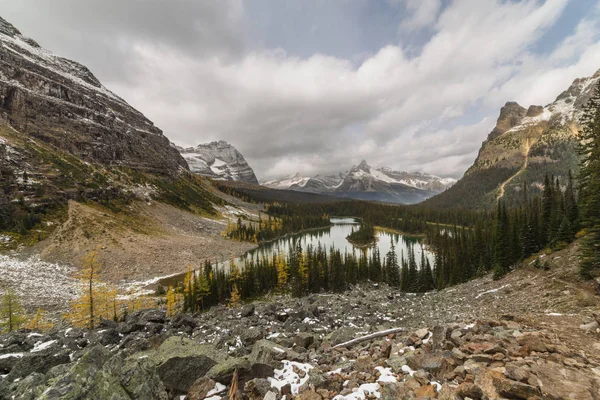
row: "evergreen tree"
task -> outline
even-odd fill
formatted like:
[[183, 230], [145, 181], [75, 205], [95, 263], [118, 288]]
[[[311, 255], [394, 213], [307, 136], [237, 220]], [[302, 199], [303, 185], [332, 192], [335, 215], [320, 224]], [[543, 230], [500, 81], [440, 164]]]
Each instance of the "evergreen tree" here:
[[592, 97], [586, 106], [583, 121], [583, 129], [581, 133], [582, 144], [580, 150], [582, 158], [579, 174], [579, 198], [582, 223], [587, 232], [582, 242], [581, 251], [581, 274], [588, 278], [593, 276], [600, 268], [600, 83], [599, 81]]
[[400, 287], [401, 281], [397, 255], [396, 253], [394, 244], [392, 239], [390, 251], [387, 253], [386, 260], [387, 281], [391, 286]]
[[0, 310], [0, 316], [3, 320], [1, 324], [6, 332], [11, 332], [16, 329], [18, 329], [23, 322], [23, 311], [19, 300], [16, 294], [9, 288], [4, 295], [2, 301], [2, 306]]

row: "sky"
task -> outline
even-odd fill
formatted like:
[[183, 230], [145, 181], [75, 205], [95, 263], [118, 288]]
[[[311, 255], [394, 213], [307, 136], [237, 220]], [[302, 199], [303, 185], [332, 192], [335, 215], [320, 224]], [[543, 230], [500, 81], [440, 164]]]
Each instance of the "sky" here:
[[590, 76], [600, 68], [600, 0], [224, 0], [0, 0], [0, 15], [50, 51], [84, 64], [109, 88], [151, 119], [173, 143], [187, 147], [216, 140], [228, 141], [240, 150], [261, 180], [295, 174], [309, 175], [342, 172], [365, 158], [372, 166], [387, 166], [398, 170], [418, 171], [459, 178], [473, 162], [482, 143], [494, 126], [501, 106], [512, 100], [524, 106], [549, 104], [578, 77]]

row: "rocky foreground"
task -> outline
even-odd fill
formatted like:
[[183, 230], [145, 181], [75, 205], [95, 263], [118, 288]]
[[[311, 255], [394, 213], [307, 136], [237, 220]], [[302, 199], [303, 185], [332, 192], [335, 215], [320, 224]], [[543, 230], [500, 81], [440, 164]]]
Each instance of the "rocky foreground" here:
[[[167, 318], [162, 310], [144, 310], [132, 314], [120, 323], [105, 321], [95, 330], [65, 329], [44, 333], [21, 331], [0, 336], [0, 399], [227, 399], [233, 380], [237, 398], [278, 400], [282, 398], [335, 399], [600, 399], [600, 328], [590, 311], [598, 309], [592, 297], [586, 307], [570, 300], [581, 298], [576, 285], [540, 285], [550, 279], [553, 270], [539, 272], [544, 279], [534, 279], [528, 275], [539, 271], [524, 269], [499, 282], [483, 279], [443, 291], [422, 296], [403, 294], [389, 287], [367, 284], [340, 294], [313, 295], [300, 299], [278, 296], [236, 308], [215, 307], [205, 313]], [[566, 314], [548, 311], [546, 307], [583, 312]], [[367, 340], [360, 339], [381, 331], [385, 333]], [[480, 316], [477, 320], [470, 317], [476, 309]], [[528, 302], [530, 313], [520, 310]], [[526, 285], [528, 293], [517, 285]]]

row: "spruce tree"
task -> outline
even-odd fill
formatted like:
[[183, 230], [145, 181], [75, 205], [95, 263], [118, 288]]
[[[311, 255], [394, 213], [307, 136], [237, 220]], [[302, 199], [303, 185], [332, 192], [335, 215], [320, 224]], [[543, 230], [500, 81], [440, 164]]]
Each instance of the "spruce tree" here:
[[581, 138], [580, 153], [582, 157], [579, 175], [579, 198], [582, 223], [587, 232], [582, 242], [581, 251], [581, 273], [584, 277], [589, 278], [596, 274], [600, 269], [600, 83], [599, 81], [592, 97], [585, 108]]

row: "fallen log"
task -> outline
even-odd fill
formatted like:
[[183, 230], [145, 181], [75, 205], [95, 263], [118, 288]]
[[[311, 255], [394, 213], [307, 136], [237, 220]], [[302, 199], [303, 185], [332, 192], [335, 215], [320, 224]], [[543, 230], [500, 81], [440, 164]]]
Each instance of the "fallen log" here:
[[367, 341], [381, 337], [386, 336], [393, 333], [403, 332], [405, 328], [398, 327], [400, 328], [394, 328], [373, 333], [360, 337], [351, 340], [343, 343], [337, 344], [331, 348], [348, 347], [366, 341]]

